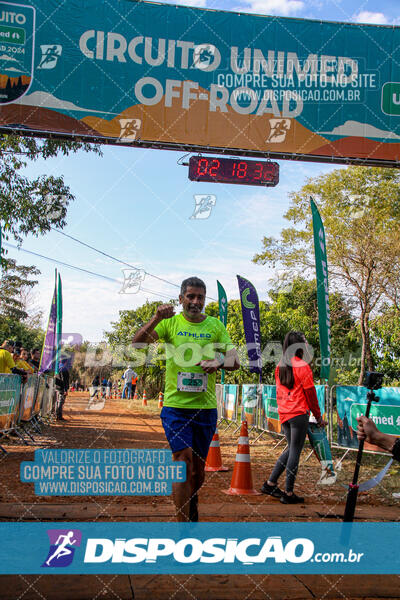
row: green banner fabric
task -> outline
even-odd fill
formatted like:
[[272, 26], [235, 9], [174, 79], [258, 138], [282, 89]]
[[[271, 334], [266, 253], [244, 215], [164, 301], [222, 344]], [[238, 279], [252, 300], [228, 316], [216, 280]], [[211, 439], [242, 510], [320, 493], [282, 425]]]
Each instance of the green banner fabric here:
[[20, 396], [21, 384], [21, 379], [19, 375], [2, 374], [0, 377], [0, 430], [6, 431], [11, 428], [14, 422], [14, 416], [17, 409]]
[[[356, 417], [360, 414], [365, 414], [367, 399], [367, 388], [359, 386], [336, 386], [336, 404], [338, 424], [337, 431], [337, 444], [342, 447], [358, 448], [358, 440], [355, 432], [357, 428]], [[395, 387], [391, 388], [382, 388], [374, 392], [380, 401], [371, 405], [370, 417], [382, 432], [399, 436], [400, 434], [400, 388]], [[379, 451], [379, 448], [366, 443], [364, 449]]]
[[56, 349], [55, 373], [56, 375], [60, 372], [61, 350], [62, 324], [63, 309], [62, 304], [62, 288], [61, 277], [58, 273], [57, 301], [57, 310], [56, 333], [56, 340], [57, 338]]
[[[400, 406], [379, 404], [373, 404], [371, 407], [369, 416], [375, 423], [381, 432], [392, 435], [398, 436], [400, 433]], [[361, 415], [365, 415], [365, 404], [355, 403], [351, 405], [350, 412], [350, 426], [355, 432], [357, 429], [357, 417]]]
[[[228, 304], [227, 300], [227, 296], [224, 288], [217, 279], [218, 294], [219, 310], [219, 316], [221, 321], [226, 328], [227, 322]], [[225, 371], [223, 368], [221, 371], [221, 384], [224, 384], [225, 375]]]
[[330, 320], [329, 295], [328, 284], [328, 269], [324, 227], [319, 212], [315, 203], [311, 197], [310, 199], [313, 228], [315, 257], [317, 288], [318, 311], [321, 360], [320, 378], [328, 381], [330, 372], [330, 349], [331, 345], [330, 334], [330, 329], [331, 325]]
[[217, 281], [218, 291], [219, 312], [219, 316], [221, 321], [224, 325], [226, 328], [227, 322], [227, 317], [228, 307], [227, 296], [224, 288], [219, 281]]
[[237, 384], [225, 384], [223, 387], [223, 417], [225, 420], [236, 421], [237, 415], [237, 410], [239, 387]]

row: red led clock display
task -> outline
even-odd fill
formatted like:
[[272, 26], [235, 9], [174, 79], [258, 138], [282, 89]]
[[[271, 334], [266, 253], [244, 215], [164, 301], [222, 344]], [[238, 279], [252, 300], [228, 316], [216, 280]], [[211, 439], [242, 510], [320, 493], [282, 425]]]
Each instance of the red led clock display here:
[[189, 180], [195, 181], [241, 184], [246, 185], [268, 186], [273, 187], [279, 183], [279, 167], [278, 163], [268, 161], [254, 160], [250, 160], [238, 158], [235, 159], [220, 157], [221, 158], [197, 156], [192, 156], [189, 161]]

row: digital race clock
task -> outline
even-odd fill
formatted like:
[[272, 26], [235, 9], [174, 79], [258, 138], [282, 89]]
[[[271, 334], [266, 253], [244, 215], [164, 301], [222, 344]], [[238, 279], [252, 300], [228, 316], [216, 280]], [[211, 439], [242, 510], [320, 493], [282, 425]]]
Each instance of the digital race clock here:
[[189, 161], [189, 179], [193, 181], [198, 181], [262, 186], [276, 186], [279, 181], [279, 166], [276, 162], [257, 160], [247, 160], [239, 158], [235, 159], [221, 157], [221, 158], [197, 156], [192, 156]]

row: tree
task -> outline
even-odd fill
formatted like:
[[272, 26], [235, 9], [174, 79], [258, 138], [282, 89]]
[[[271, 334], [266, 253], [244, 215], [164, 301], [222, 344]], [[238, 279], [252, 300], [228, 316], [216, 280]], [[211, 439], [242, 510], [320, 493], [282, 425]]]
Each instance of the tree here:
[[37, 275], [41, 272], [33, 266], [28, 266], [18, 265], [14, 259], [8, 259], [8, 268], [0, 280], [0, 315], [4, 318], [13, 321], [23, 321], [27, 319], [29, 315], [28, 308], [25, 304], [24, 297], [26, 291], [33, 288], [38, 282], [28, 277]]
[[[49, 231], [52, 226], [60, 228], [65, 227], [68, 204], [75, 199], [69, 188], [64, 182], [63, 177], [56, 177], [49, 175], [42, 175], [35, 178], [29, 178], [21, 172], [27, 164], [40, 158], [47, 159], [62, 154], [67, 156], [80, 150], [101, 154], [100, 149], [96, 146], [76, 140], [58, 140], [52, 139], [38, 140], [34, 138], [11, 135], [1, 135], [0, 140], [0, 221], [3, 225], [3, 232], [6, 238], [11, 234], [20, 244], [23, 236], [29, 233], [36, 235], [40, 235]], [[3, 260], [3, 267], [7, 267], [7, 263]]]
[[330, 281], [334, 288], [356, 301], [362, 339], [361, 360], [359, 383], [363, 380], [366, 363], [369, 370], [373, 370], [374, 364], [369, 329], [371, 316], [375, 314], [385, 299], [397, 298], [400, 282], [400, 240], [398, 234], [400, 219], [400, 174], [397, 170], [360, 167], [351, 167], [337, 170], [308, 181], [299, 191], [291, 194], [291, 206], [284, 216], [293, 225], [282, 230], [280, 240], [265, 236], [262, 241], [262, 251], [254, 257], [253, 261], [258, 264], [274, 266], [278, 263], [293, 273], [312, 273], [314, 268], [313, 236], [309, 197], [313, 197], [319, 208], [325, 229]]
[[39, 274], [39, 270], [32, 266], [17, 265], [16, 260], [8, 260], [8, 268], [0, 280], [0, 338], [1, 342], [5, 339], [12, 339], [20, 342], [29, 349], [36, 347], [42, 348], [44, 333], [40, 326], [40, 320], [37, 318], [32, 319], [32, 313], [29, 306], [26, 302], [30, 292], [38, 282], [29, 278]]
[[400, 311], [394, 306], [385, 306], [380, 315], [373, 319], [370, 326], [372, 351], [377, 369], [385, 374], [386, 383], [399, 385], [400, 381]]

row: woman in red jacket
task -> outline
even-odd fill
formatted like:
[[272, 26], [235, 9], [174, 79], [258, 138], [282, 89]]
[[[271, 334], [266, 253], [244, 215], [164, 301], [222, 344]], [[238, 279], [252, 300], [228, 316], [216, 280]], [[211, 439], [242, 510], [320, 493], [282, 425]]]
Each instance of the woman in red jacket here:
[[[283, 432], [287, 441], [287, 447], [277, 461], [269, 478], [263, 485], [261, 491], [279, 499], [283, 503], [287, 504], [304, 503], [304, 498], [297, 496], [293, 490], [297, 472], [300, 455], [304, 445], [308, 427], [310, 409], [316, 419], [318, 426], [323, 427], [327, 424], [322, 418], [319, 407], [311, 369], [308, 363], [303, 360], [304, 349], [306, 342], [304, 334], [292, 330], [286, 335], [283, 346], [283, 356], [275, 371], [277, 404]], [[281, 491], [277, 485], [278, 479], [286, 468], [286, 485], [285, 492]]]

